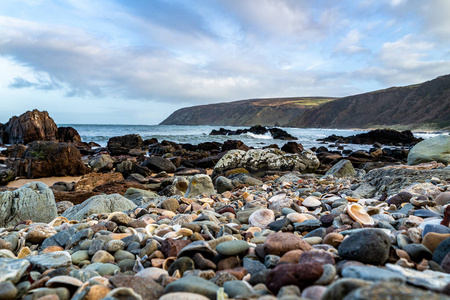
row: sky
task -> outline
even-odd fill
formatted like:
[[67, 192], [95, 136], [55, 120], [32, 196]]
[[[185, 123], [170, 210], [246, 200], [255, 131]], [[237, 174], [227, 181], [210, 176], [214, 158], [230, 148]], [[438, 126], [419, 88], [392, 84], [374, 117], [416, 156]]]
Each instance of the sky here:
[[12, 117], [33, 109], [46, 110], [57, 124], [157, 124], [181, 107], [257, 98], [313, 96], [346, 96], [385, 88], [419, 83], [450, 73], [450, 0], [316, 0], [132, 0], [0, 0], [0, 122], [5, 123]]

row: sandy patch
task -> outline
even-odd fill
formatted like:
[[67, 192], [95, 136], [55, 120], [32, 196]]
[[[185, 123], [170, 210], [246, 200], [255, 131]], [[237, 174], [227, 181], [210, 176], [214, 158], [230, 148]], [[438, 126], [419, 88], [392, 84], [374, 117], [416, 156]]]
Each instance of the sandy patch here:
[[47, 185], [47, 186], [51, 186], [55, 183], [61, 181], [69, 183], [72, 182], [77, 182], [80, 180], [81, 176], [74, 177], [72, 176], [67, 176], [65, 177], [48, 177], [44, 178], [28, 179], [21, 179], [10, 182], [7, 185], [7, 187], [17, 188], [21, 187], [27, 183], [32, 182], [41, 182]]

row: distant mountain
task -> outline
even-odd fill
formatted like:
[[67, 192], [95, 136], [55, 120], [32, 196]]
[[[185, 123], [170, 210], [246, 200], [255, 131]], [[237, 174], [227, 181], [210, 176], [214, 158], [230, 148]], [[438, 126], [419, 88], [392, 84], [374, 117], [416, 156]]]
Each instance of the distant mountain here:
[[338, 99], [336, 98], [310, 97], [297, 97], [293, 98], [279, 98], [257, 99], [243, 100], [231, 102], [188, 107], [177, 110], [161, 123], [161, 125], [212, 125], [235, 126], [250, 126], [254, 125], [275, 126], [280, 126], [288, 124], [295, 121], [309, 108], [329, 102]]
[[209, 125], [250, 126], [254, 125], [277, 126], [331, 128], [375, 128], [390, 127], [400, 129], [437, 129], [450, 128], [450, 75], [445, 75], [424, 83], [402, 87], [392, 87], [387, 89], [341, 98], [311, 97], [277, 98], [242, 100], [233, 102], [205, 105], [183, 108], [176, 111], [160, 124], [164, 125]]
[[393, 87], [388, 89], [346, 97], [308, 110], [298, 118], [287, 125], [297, 127], [340, 128], [371, 128], [390, 127], [414, 129], [440, 129], [450, 127], [450, 75], [445, 75], [424, 83], [402, 87]]

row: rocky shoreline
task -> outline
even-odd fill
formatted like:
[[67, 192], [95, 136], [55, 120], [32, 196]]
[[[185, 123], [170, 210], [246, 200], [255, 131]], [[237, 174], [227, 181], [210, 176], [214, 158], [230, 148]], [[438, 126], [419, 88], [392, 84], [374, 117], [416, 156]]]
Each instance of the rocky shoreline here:
[[[76, 183], [57, 182], [51, 187], [38, 182], [29, 183], [18, 189], [6, 189], [0, 193], [0, 299], [109, 299], [386, 299], [448, 299], [450, 295], [450, 171], [444, 138], [437, 142], [444, 150], [425, 145], [434, 141], [425, 140], [410, 150], [411, 144], [393, 148], [374, 141], [372, 150], [345, 153], [345, 146], [338, 142], [329, 148], [305, 149], [298, 143], [288, 142], [281, 148], [251, 149], [239, 141], [229, 140], [224, 143], [178, 144], [168, 141], [142, 140], [137, 134], [111, 138], [106, 148], [94, 148], [80, 141], [65, 142], [51, 137], [49, 141], [31, 141], [26, 145], [15, 144], [3, 151], [0, 170], [2, 185], [17, 177], [36, 178], [58, 175], [83, 177]], [[432, 152], [414, 150], [433, 148]]]

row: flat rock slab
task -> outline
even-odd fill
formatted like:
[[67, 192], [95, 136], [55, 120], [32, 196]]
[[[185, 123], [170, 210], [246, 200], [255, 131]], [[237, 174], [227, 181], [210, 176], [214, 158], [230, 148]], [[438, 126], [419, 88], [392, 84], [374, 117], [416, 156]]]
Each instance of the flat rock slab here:
[[6, 281], [10, 281], [13, 283], [17, 283], [21, 278], [24, 274], [27, 269], [30, 265], [30, 262], [24, 259], [16, 259], [4, 258], [0, 258], [0, 282]]

